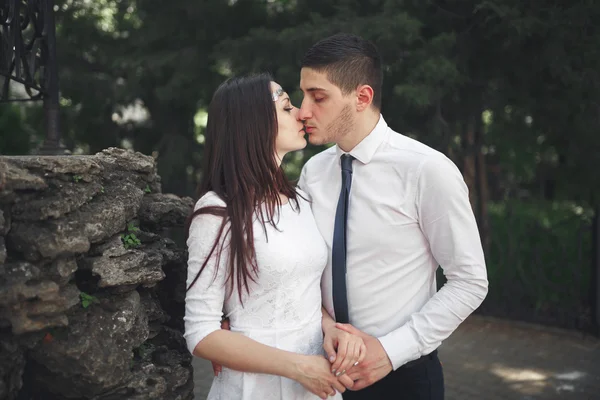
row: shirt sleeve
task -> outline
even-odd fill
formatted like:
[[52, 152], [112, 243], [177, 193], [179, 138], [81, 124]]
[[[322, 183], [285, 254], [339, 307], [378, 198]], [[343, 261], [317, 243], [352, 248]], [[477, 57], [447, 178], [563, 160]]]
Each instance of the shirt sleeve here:
[[[192, 354], [197, 344], [209, 334], [220, 329], [220, 325], [226, 293], [226, 283], [228, 267], [228, 249], [225, 245], [219, 259], [218, 255], [224, 236], [227, 230], [227, 225], [224, 229], [220, 242], [194, 285], [190, 286], [210, 253], [220, 228], [223, 218], [209, 214], [202, 214], [195, 217], [191, 224], [187, 241], [188, 255], [188, 262], [186, 286], [185, 309], [184, 321], [185, 329], [184, 336], [189, 350]], [[226, 205], [215, 196], [209, 194], [207, 198], [202, 198], [196, 205], [195, 209], [206, 206]]]
[[418, 312], [413, 314], [404, 325], [379, 339], [393, 365], [394, 370], [410, 361], [432, 352], [481, 304], [487, 294], [488, 284], [484, 255], [477, 226], [469, 200], [468, 189], [460, 172], [451, 160], [442, 155], [429, 157], [422, 165], [418, 180], [416, 199], [416, 203], [420, 227], [429, 244], [433, 256], [442, 269], [448, 281]]

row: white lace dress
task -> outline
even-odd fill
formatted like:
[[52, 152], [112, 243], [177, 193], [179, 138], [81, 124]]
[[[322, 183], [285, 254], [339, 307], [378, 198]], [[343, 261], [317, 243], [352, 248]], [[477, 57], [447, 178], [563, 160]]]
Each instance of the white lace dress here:
[[[318, 230], [308, 203], [300, 198], [300, 210], [294, 209], [293, 202], [283, 205], [276, 220], [277, 230], [267, 223], [266, 235], [258, 221], [254, 222], [255, 247], [259, 271], [258, 278], [255, 283], [250, 282], [250, 296], [243, 295], [243, 308], [236, 291], [229, 297], [229, 283], [226, 284], [228, 256], [223, 252], [218, 270], [215, 275], [215, 254], [211, 259], [195, 284], [186, 294], [185, 336], [190, 353], [206, 335], [220, 329], [222, 310], [230, 320], [231, 329], [264, 344], [285, 350], [308, 355], [322, 355], [321, 304], [320, 280], [327, 261], [327, 248]], [[222, 372], [213, 381], [207, 400], [313, 400], [318, 398], [294, 381], [280, 376], [252, 373], [245, 373], [223, 368]], [[209, 253], [221, 223], [221, 218], [210, 215], [202, 215], [195, 218], [191, 226], [187, 244], [189, 252], [187, 286], [189, 286]], [[196, 208], [225, 204], [216, 194], [209, 192], [198, 201]], [[338, 393], [334, 399], [342, 399]]]

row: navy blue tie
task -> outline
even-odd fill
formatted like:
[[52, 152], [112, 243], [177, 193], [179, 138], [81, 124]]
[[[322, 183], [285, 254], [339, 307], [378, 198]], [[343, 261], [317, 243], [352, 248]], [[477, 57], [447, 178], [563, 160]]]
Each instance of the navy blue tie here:
[[346, 285], [346, 231], [348, 212], [348, 203], [352, 180], [352, 162], [354, 158], [348, 154], [341, 155], [341, 163], [342, 185], [335, 216], [334, 230], [332, 248], [332, 280], [333, 302], [336, 321], [343, 323], [349, 323], [349, 318]]

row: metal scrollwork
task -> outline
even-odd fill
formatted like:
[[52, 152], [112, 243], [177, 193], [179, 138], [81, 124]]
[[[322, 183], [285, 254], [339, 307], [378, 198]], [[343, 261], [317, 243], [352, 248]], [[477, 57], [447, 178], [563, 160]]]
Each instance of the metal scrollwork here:
[[48, 39], [45, 21], [44, 1], [36, 0], [2, 0], [0, 4], [0, 41], [1, 45], [0, 62], [0, 73], [4, 78], [0, 97], [1, 101], [13, 101], [22, 99], [11, 98], [10, 87], [11, 80], [22, 84], [29, 98], [24, 100], [38, 100], [49, 91], [47, 85], [49, 78], [47, 74], [51, 68], [48, 64], [49, 59], [48, 52]]
[[[59, 101], [58, 76], [56, 57], [56, 33], [54, 15], [54, 0], [0, 0], [0, 76], [4, 78], [0, 90], [0, 102], [43, 100], [46, 118], [47, 136], [41, 151], [51, 154], [54, 150], [61, 150], [58, 122]], [[24, 94], [20, 91], [11, 90], [11, 83], [19, 83], [24, 89]]]

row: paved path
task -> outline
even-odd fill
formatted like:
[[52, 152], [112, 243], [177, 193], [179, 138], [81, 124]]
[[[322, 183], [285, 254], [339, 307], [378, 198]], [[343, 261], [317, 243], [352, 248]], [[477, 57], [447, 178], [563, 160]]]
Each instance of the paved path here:
[[[446, 385], [446, 400], [551, 400], [555, 399], [576, 400], [600, 400], [600, 339], [573, 332], [476, 316], [471, 316], [440, 348], [440, 357], [444, 366]], [[196, 358], [194, 362], [196, 391], [196, 400], [205, 400], [212, 378], [210, 363]]]

